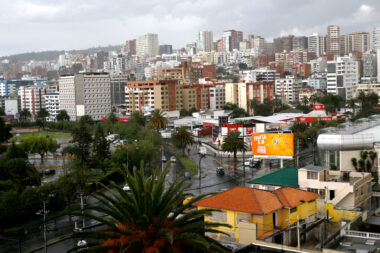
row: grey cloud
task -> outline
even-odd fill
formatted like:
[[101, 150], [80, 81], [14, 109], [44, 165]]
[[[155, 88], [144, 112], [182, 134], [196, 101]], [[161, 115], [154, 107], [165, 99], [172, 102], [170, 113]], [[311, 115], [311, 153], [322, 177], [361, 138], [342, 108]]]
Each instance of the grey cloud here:
[[121, 44], [126, 40], [148, 32], [154, 32], [159, 33], [159, 42], [172, 44], [177, 48], [194, 41], [198, 30], [202, 29], [213, 30], [215, 40], [222, 35], [223, 30], [230, 29], [243, 30], [245, 38], [248, 34], [260, 35], [269, 38], [291, 33], [308, 35], [313, 32], [326, 33], [326, 25], [333, 24], [340, 25], [343, 32], [362, 31], [370, 31], [374, 25], [380, 25], [380, 1], [374, 0], [361, 1], [355, 0], [305, 0], [301, 1], [297, 0], [195, 0], [191, 1], [163, 0], [107, 0], [53, 0], [0, 0], [0, 28], [4, 36], [0, 40], [0, 55], [5, 55], [30, 51], [61, 49], [77, 49], [100, 45]]

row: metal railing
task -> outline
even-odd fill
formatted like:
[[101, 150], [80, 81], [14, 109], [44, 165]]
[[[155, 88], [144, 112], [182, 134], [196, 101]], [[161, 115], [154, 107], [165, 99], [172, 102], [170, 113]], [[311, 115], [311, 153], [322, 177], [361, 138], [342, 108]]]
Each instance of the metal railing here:
[[345, 236], [349, 237], [353, 237], [365, 239], [369, 239], [380, 240], [380, 234], [378, 233], [365, 232], [359, 231], [346, 230]]

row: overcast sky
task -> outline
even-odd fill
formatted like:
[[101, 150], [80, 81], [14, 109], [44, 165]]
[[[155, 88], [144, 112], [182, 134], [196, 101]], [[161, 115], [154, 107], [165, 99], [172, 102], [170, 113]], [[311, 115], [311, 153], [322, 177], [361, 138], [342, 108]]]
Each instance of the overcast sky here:
[[41, 0], [0, 0], [0, 56], [33, 51], [72, 49], [83, 49], [88, 47], [121, 44], [126, 40], [134, 38], [145, 33], [158, 33], [160, 44], [173, 44], [174, 48], [178, 48], [195, 41], [197, 30], [210, 30], [214, 32], [214, 40], [218, 39], [224, 30], [233, 29], [242, 31], [245, 39], [248, 34], [261, 35], [271, 41], [273, 37], [290, 34], [299, 35], [308, 35], [314, 32], [326, 33], [326, 27], [331, 24], [340, 25], [342, 33], [358, 31], [371, 31], [373, 27], [380, 24], [380, 0], [363, 1], [359, 0], [189, 0]]

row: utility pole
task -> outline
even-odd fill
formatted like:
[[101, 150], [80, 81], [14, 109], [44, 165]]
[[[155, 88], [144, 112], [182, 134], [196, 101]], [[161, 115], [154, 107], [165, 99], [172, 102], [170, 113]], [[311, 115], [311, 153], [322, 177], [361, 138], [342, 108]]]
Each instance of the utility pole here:
[[299, 138], [297, 138], [297, 156], [296, 160], [297, 168], [299, 168], [299, 155], [300, 157], [299, 150]]
[[200, 193], [201, 183], [201, 161], [205, 156], [204, 154], [200, 154], [200, 156], [198, 170], [199, 186], [199, 191]]
[[297, 215], [297, 247], [300, 252], [300, 230], [299, 219], [299, 215]]
[[85, 227], [85, 223], [84, 212], [84, 206], [83, 195], [85, 194], [81, 193], [80, 192], [81, 205], [82, 221], [82, 229], [86, 228]]
[[243, 186], [245, 186], [245, 132], [244, 123], [242, 128], [243, 130]]

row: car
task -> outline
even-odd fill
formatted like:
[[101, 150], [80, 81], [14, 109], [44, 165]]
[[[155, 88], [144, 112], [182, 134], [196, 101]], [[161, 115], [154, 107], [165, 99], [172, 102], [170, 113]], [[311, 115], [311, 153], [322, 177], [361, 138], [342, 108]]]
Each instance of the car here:
[[172, 163], [176, 163], [176, 157], [175, 156], [171, 156], [170, 160]]
[[225, 171], [223, 167], [217, 167], [216, 169], [216, 173], [219, 175], [224, 175], [225, 173]]
[[53, 169], [45, 169], [43, 172], [44, 175], [51, 175], [55, 174], [55, 170]]
[[185, 205], [189, 203], [192, 199], [194, 197], [188, 197], [184, 200], [183, 200], [182, 204]]
[[164, 162], [164, 164], [167, 160], [164, 154], [162, 157], [162, 162]]
[[128, 192], [129, 190], [130, 192], [130, 188], [128, 184], [125, 184], [123, 188], [123, 190]]
[[260, 168], [261, 166], [261, 159], [253, 158], [249, 158], [251, 159], [247, 159], [244, 164], [246, 165], [244, 166], [248, 166], [252, 168]]

